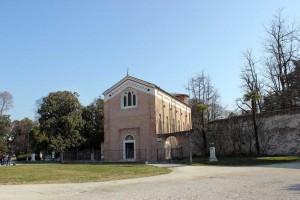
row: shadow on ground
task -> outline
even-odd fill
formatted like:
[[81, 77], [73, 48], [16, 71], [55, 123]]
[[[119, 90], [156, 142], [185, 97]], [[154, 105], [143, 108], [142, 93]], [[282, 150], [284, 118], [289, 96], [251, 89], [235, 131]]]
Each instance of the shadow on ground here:
[[300, 169], [300, 161], [295, 161], [297, 162], [293, 162], [285, 163], [277, 164], [263, 165], [257, 167], [273, 168], [278, 168], [293, 169]]
[[288, 185], [287, 190], [296, 191], [300, 191], [300, 184], [296, 184], [294, 185], [289, 186]]

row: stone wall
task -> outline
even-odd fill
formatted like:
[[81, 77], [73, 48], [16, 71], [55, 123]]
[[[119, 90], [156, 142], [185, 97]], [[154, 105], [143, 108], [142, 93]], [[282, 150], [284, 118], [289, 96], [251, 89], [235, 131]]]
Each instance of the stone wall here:
[[[299, 138], [300, 130], [300, 109], [292, 109], [290, 110], [285, 110], [258, 114], [257, 117], [259, 136], [259, 140], [262, 154], [269, 155], [300, 155], [300, 142]], [[215, 143], [217, 155], [250, 155], [256, 153], [255, 143], [255, 139], [253, 131], [253, 125], [251, 115], [245, 115], [243, 116], [237, 116], [215, 121], [209, 125], [208, 136], [208, 141], [212, 141]]]

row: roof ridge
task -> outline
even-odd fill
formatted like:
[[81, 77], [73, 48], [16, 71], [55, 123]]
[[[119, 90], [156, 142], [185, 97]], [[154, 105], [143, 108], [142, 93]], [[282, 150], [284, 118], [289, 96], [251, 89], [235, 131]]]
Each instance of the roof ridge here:
[[110, 92], [116, 88], [120, 85], [127, 80], [131, 80], [132, 81], [137, 82], [146, 86], [156, 88], [154, 87], [158, 87], [155, 84], [145, 81], [141, 79], [139, 79], [135, 77], [128, 75], [125, 76], [125, 77], [116, 83], [108, 89], [103, 92], [102, 94], [105, 95]]

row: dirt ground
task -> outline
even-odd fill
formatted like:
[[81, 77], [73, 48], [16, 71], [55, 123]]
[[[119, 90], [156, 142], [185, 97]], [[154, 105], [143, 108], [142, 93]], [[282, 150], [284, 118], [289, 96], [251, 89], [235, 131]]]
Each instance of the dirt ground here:
[[174, 170], [169, 174], [152, 177], [114, 181], [90, 183], [64, 184], [19, 185], [0, 185], [0, 197], [5, 200], [12, 199], [32, 200], [39, 199], [90, 199], [106, 199], [110, 200], [117, 199], [197, 199], [270, 199], [286, 199], [293, 200], [300, 199], [300, 162], [293, 163], [270, 165], [255, 167], [241, 167], [185, 166], [170, 165], [165, 167], [170, 167]]

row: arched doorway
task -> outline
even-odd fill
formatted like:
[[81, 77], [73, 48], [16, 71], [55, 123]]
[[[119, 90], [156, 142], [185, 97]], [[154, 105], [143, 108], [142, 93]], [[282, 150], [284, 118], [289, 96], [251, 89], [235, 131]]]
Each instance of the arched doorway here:
[[136, 155], [135, 140], [133, 136], [131, 135], [127, 135], [124, 140], [123, 143], [123, 159], [126, 160], [134, 160], [136, 159]]
[[175, 157], [180, 157], [180, 153], [182, 152], [178, 152], [181, 150], [181, 147], [179, 146], [177, 138], [173, 136], [169, 136], [165, 141], [164, 146], [165, 154], [165, 158], [166, 160], [170, 160]]

